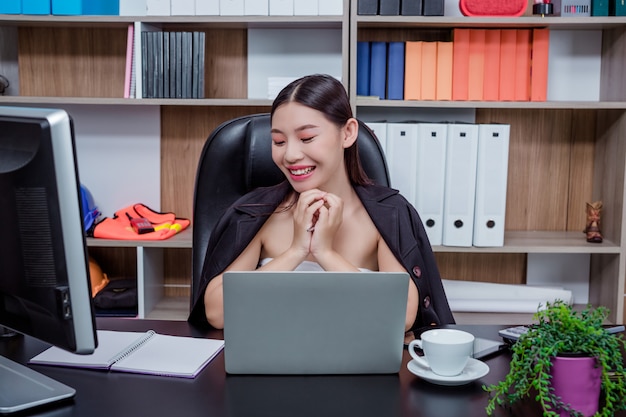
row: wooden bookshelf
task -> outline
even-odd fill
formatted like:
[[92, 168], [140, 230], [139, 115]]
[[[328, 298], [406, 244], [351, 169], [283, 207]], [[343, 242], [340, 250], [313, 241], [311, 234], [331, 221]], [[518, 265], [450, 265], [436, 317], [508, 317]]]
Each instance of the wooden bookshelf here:
[[[350, 93], [356, 115], [376, 115], [371, 121], [400, 121], [393, 117], [404, 117], [408, 120], [418, 120], [424, 111], [447, 113], [458, 110], [470, 111], [476, 123], [505, 123], [511, 126], [509, 152], [505, 237], [504, 247], [491, 248], [434, 246], [434, 250], [443, 278], [525, 285], [528, 254], [577, 254], [590, 257], [589, 286], [589, 302], [610, 307], [615, 322], [626, 322], [624, 307], [626, 260], [624, 217], [625, 153], [623, 137], [626, 119], [626, 92], [623, 67], [626, 60], [626, 19], [622, 17], [569, 18], [525, 16], [513, 18], [374, 16], [360, 16], [356, 14], [356, 0], [352, 0], [351, 10]], [[545, 102], [435, 101], [382, 100], [356, 96], [356, 41], [452, 40], [452, 30], [457, 27], [472, 28], [548, 28], [552, 31], [600, 31], [602, 37], [600, 77], [599, 99], [582, 101], [555, 98]], [[586, 219], [585, 204], [600, 199], [604, 201], [602, 230], [605, 240], [601, 245], [587, 243], [583, 231]]]
[[[284, 17], [222, 16], [163, 17], [85, 16], [44, 16], [0, 15], [0, 73], [10, 76], [11, 88], [0, 100], [0, 105], [72, 106], [97, 112], [133, 113], [137, 108], [158, 109], [160, 165], [160, 209], [191, 219], [195, 171], [201, 148], [210, 132], [220, 124], [237, 116], [270, 111], [271, 99], [248, 97], [248, 32], [251, 28], [284, 29], [340, 30], [342, 80], [348, 89], [357, 116], [376, 113], [386, 115], [426, 111], [473, 111], [477, 123], [510, 123], [511, 133], [505, 243], [501, 248], [479, 248], [433, 247], [443, 276], [458, 279], [524, 284], [528, 254], [578, 254], [591, 256], [589, 301], [610, 307], [615, 322], [625, 322], [626, 231], [624, 205], [626, 178], [626, 151], [623, 137], [626, 133], [626, 17], [563, 18], [559, 17], [480, 18], [448, 17], [356, 16], [356, 0], [344, 0], [343, 16]], [[407, 40], [419, 35], [446, 37], [454, 27], [485, 28], [524, 28], [547, 27], [553, 30], [602, 31], [600, 99], [590, 101], [552, 100], [544, 102], [395, 101], [356, 97], [356, 42], [361, 39]], [[166, 30], [203, 30], [207, 35], [205, 85], [205, 99], [124, 99], [123, 92], [127, 27], [138, 20]], [[186, 305], [191, 275], [191, 231], [164, 242], [88, 240], [89, 248], [113, 277], [138, 276], [143, 289], [143, 316]], [[588, 244], [584, 239], [585, 201], [604, 200], [603, 229], [605, 240], [601, 245]], [[124, 140], [138, 140], [131, 135]]]

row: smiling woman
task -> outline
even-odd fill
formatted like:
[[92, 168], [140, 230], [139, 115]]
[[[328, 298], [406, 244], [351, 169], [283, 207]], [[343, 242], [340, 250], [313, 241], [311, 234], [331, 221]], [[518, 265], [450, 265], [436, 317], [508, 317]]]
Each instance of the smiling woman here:
[[[285, 176], [286, 181], [276, 186], [254, 190], [237, 201], [223, 216], [211, 237], [206, 253], [199, 296], [195, 299], [190, 321], [207, 321], [216, 328], [223, 328], [223, 272], [231, 270], [245, 271], [250, 270], [291, 271], [306, 263], [326, 271], [356, 271], [363, 270], [408, 272], [413, 279], [409, 282], [405, 329], [433, 323], [442, 324], [454, 322], [444, 294], [438, 269], [422, 224], [416, 211], [396, 190], [373, 184], [363, 171], [358, 155], [358, 121], [354, 118], [344, 86], [334, 78], [326, 75], [310, 75], [294, 81], [280, 92], [273, 104], [271, 114], [272, 160]], [[236, 242], [222, 243], [231, 236], [235, 236]], [[244, 247], [242, 251], [234, 254], [233, 247]]]

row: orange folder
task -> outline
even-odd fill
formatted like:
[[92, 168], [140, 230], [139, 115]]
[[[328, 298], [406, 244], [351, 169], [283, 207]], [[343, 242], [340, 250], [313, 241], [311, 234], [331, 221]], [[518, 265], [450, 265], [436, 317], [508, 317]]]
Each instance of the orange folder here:
[[423, 41], [407, 41], [405, 45], [405, 81], [404, 100], [421, 100], [421, 79], [422, 72], [421, 63], [422, 47]]
[[488, 101], [499, 101], [499, 91], [500, 83], [499, 79], [500, 75], [500, 46], [501, 30], [497, 29], [491, 29], [486, 31], [485, 40], [484, 78], [483, 93], [483, 100]]
[[501, 29], [500, 54], [500, 62], [499, 93], [500, 101], [511, 101], [515, 100], [515, 73], [516, 59], [517, 31], [516, 29]]
[[452, 83], [453, 61], [453, 42], [437, 42], [437, 55], [436, 96], [436, 100], [452, 100]]
[[453, 60], [452, 83], [452, 100], [468, 100], [469, 69], [469, 51], [470, 29], [460, 28], [455, 28], [453, 31]]
[[542, 28], [533, 29], [532, 38], [531, 61], [531, 77], [530, 81], [531, 85], [530, 101], [547, 101], [548, 58], [549, 52], [549, 29]]
[[471, 29], [470, 34], [469, 57], [469, 72], [468, 95], [468, 99], [472, 101], [478, 101], [483, 100], [484, 79], [485, 59], [485, 43], [486, 29]]
[[422, 70], [421, 83], [421, 100], [436, 100], [437, 69], [437, 42], [423, 42], [422, 47], [422, 51], [421, 66]]
[[517, 29], [516, 61], [515, 78], [515, 101], [530, 101], [530, 74], [531, 52], [531, 29]]

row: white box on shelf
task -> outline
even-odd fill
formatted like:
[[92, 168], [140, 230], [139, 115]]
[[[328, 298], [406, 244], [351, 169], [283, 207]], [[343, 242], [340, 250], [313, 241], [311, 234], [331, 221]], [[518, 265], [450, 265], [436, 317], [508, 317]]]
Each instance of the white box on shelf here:
[[343, 0], [318, 0], [319, 15], [343, 15]]
[[170, 0], [146, 0], [146, 15], [151, 16], [167, 16], [171, 15], [171, 4]]
[[174, 16], [178, 15], [187, 16], [191, 16], [196, 14], [195, 9], [195, 0], [171, 0], [171, 15]]
[[340, 79], [342, 74], [341, 29], [314, 29], [310, 28], [300, 29], [282, 29], [248, 28], [248, 99], [267, 99], [267, 82], [270, 77], [297, 77], [317, 73], [325, 73]]
[[244, 0], [220, 0], [220, 15], [229, 16], [244, 16]]
[[269, 0], [269, 14], [271, 15], [290, 16], [294, 14], [294, 0]]
[[294, 15], [298, 16], [313, 15], [319, 15], [319, 7], [318, 0], [294, 0]]
[[204, 16], [211, 15], [215, 16], [220, 14], [220, 0], [196, 0], [195, 11], [196, 15], [202, 15]]
[[119, 0], [119, 16], [145, 16], [147, 12], [147, 0]]
[[261, 16], [267, 16], [269, 13], [269, 0], [244, 0], [244, 15]]

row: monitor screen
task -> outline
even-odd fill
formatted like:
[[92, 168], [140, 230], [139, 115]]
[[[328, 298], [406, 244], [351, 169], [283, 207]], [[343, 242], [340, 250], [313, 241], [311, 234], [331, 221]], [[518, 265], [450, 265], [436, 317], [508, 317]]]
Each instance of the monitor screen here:
[[92, 353], [97, 344], [90, 287], [88, 257], [83, 229], [80, 201], [80, 184], [76, 160], [72, 119], [64, 110], [12, 107], [0, 107], [0, 226], [2, 230], [0, 237], [0, 324], [17, 332], [28, 335], [75, 353]]

